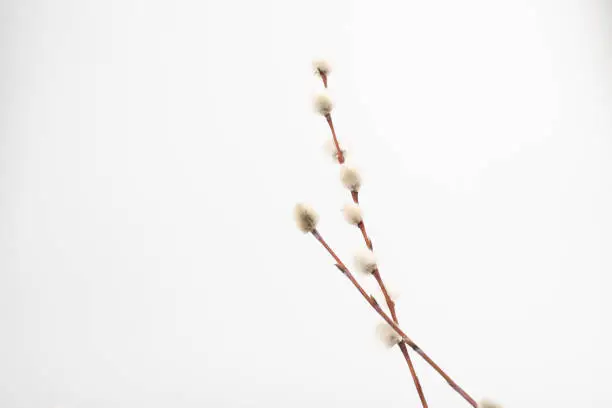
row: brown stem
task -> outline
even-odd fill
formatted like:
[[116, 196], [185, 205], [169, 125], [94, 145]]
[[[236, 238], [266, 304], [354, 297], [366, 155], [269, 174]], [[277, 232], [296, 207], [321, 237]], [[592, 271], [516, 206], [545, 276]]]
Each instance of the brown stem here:
[[391, 314], [391, 316], [398, 325], [398, 319], [396, 314], [395, 305], [394, 301], [393, 301], [388, 293], [387, 289], [382, 280], [382, 278], [378, 269], [373, 270], [373, 275], [379, 286], [382, 292]]
[[419, 380], [414, 367], [407, 348], [406, 344], [402, 341], [399, 345], [401, 351], [406, 361], [408, 366], [416, 388], [423, 407], [427, 408], [428, 406], [426, 399]]
[[405, 334], [394, 320], [385, 313], [373, 296], [369, 295], [358, 282], [346, 266], [329, 246], [316, 229], [311, 233], [321, 244], [325, 248], [335, 261], [337, 266], [351, 282], [369, 304], [402, 338], [404, 343], [411, 347], [417, 353], [437, 372], [442, 376], [453, 389], [457, 392], [469, 403], [475, 408], [477, 408], [477, 402], [466, 392], [449, 376], [415, 343]]
[[373, 245], [366, 231], [364, 222], [362, 221], [357, 224], [357, 225], [360, 230], [362, 234], [367, 247], [371, 250], [373, 250]]
[[324, 72], [320, 70], [318, 70], [320, 76], [323, 82], [325, 88], [327, 88], [327, 74]]
[[344, 162], [344, 156], [340, 147], [334, 128], [332, 119], [331, 114], [326, 114], [325, 117], [332, 133], [334, 144], [337, 151], [338, 158], [338, 162], [341, 164], [345, 163]]

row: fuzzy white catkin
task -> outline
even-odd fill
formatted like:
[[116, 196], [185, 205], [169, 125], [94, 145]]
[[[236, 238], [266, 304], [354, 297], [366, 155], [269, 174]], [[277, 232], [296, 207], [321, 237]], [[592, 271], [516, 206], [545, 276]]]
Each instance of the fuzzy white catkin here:
[[391, 285], [386, 284], [388, 294], [392, 301], [393, 300], [395, 303], [401, 296], [401, 292], [397, 289], [394, 287], [389, 286]]
[[367, 249], [363, 249], [356, 253], [354, 260], [356, 266], [359, 271], [365, 274], [371, 274], [377, 269], [377, 265], [376, 258], [374, 254], [371, 250]]
[[360, 190], [361, 184], [361, 177], [358, 171], [354, 168], [346, 165], [341, 166], [340, 176], [342, 183], [345, 187], [351, 191], [356, 192]]
[[360, 206], [354, 203], [349, 203], [344, 206], [343, 210], [343, 214], [345, 219], [348, 223], [353, 225], [357, 225], [363, 221], [362, 212]]
[[316, 227], [319, 219], [318, 215], [314, 209], [308, 205], [303, 203], [298, 203], [294, 209], [294, 216], [297, 226], [302, 232], [307, 233], [312, 232]]
[[398, 344], [402, 341], [402, 337], [386, 322], [382, 322], [377, 325], [376, 334], [386, 347], [390, 348]]
[[320, 92], [315, 96], [314, 101], [314, 107], [315, 111], [324, 116], [328, 115], [332, 112], [333, 108], [333, 104], [332, 100], [329, 95], [325, 92]]
[[312, 63], [313, 69], [315, 74], [319, 75], [328, 75], [331, 71], [331, 67], [328, 61], [324, 59], [314, 59]]
[[478, 408], [502, 408], [501, 405], [488, 399], [482, 399], [478, 404]]

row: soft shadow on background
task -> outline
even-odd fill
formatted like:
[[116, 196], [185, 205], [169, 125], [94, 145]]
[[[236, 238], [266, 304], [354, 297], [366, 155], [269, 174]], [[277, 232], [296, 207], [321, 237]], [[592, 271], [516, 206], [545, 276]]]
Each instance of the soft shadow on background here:
[[[417, 407], [419, 403], [404, 362], [395, 350], [384, 350], [373, 336], [377, 319], [313, 240], [297, 231], [290, 216], [294, 202], [307, 199], [322, 214], [321, 229], [347, 262], [361, 242], [359, 234], [344, 224], [339, 211], [347, 198], [338, 181], [338, 170], [320, 148], [328, 136], [324, 121], [312, 113], [311, 96], [321, 86], [309, 69], [312, 56], [329, 56], [335, 69], [329, 81], [337, 104], [335, 119], [339, 134], [365, 175], [362, 203], [385, 277], [402, 294], [397, 305], [405, 330], [477, 399], [487, 395], [511, 407], [592, 407], [612, 404], [607, 367], [611, 366], [610, 289], [612, 231], [612, 48], [610, 28], [612, 7], [604, 1], [343, 1], [41, 1], [7, 0], [0, 9], [0, 405], [7, 408], [198, 407]], [[414, 358], [431, 407], [467, 406], [429, 367]]]

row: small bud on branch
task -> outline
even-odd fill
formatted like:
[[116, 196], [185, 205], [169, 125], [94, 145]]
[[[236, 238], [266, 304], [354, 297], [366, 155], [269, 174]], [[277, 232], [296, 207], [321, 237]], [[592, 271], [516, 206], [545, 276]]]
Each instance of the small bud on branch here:
[[361, 182], [361, 177], [358, 171], [354, 168], [346, 165], [341, 166], [340, 176], [342, 184], [348, 189], [352, 192], [358, 192], [361, 186], [362, 180]]
[[365, 274], [371, 274], [377, 269], [377, 265], [376, 258], [373, 252], [370, 250], [363, 249], [356, 254], [354, 259], [357, 269], [361, 272]]
[[483, 399], [478, 403], [478, 407], [476, 408], [502, 408], [501, 405], [492, 401], [487, 399]]
[[390, 348], [402, 342], [402, 338], [389, 324], [382, 322], [377, 325], [376, 332], [379, 338], [383, 343], [386, 347]]
[[322, 75], [328, 76], [331, 71], [331, 67], [328, 61], [323, 59], [315, 59], [312, 63], [314, 73], [319, 76], [324, 76]]
[[314, 103], [314, 107], [315, 111], [322, 115], [327, 117], [332, 112], [333, 108], [333, 104], [332, 100], [329, 95], [325, 92], [321, 92], [315, 96]]
[[343, 214], [345, 219], [349, 224], [353, 225], [357, 225], [363, 221], [362, 211], [359, 205], [353, 203], [349, 203], [344, 206], [343, 210]]

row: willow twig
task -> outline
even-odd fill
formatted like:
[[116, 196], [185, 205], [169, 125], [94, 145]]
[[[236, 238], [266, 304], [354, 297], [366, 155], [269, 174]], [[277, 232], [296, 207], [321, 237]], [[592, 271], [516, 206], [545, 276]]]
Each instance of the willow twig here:
[[[423, 408], [429, 408], [419, 379], [406, 346], [404, 343], [400, 343], [399, 348], [407, 364], [416, 389]], [[399, 324], [395, 308], [395, 302], [391, 299], [377, 267], [373, 274], [382, 292], [393, 320], [397, 324]], [[337, 154], [338, 163], [342, 165], [344, 162], [344, 156], [337, 137], [330, 112], [325, 117], [330, 129]], [[366, 231], [365, 223], [362, 219], [357, 225], [361, 232], [367, 247], [373, 251], [373, 244]], [[351, 196], [355, 204], [359, 204], [359, 198], [358, 191], [351, 191]], [[327, 89], [327, 74], [319, 72], [324, 84]]]

